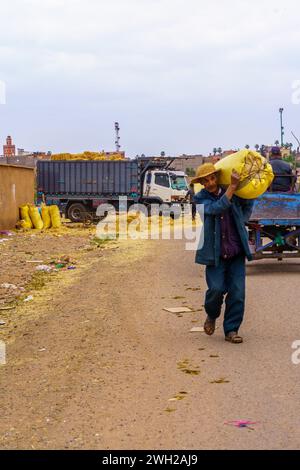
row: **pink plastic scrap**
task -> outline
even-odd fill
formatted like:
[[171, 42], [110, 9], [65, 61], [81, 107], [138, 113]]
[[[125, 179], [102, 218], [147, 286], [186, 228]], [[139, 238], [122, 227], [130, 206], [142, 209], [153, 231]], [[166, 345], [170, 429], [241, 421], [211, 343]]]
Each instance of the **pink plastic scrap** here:
[[250, 425], [254, 425], [258, 423], [248, 420], [235, 420], [233, 421], [228, 421], [223, 424], [225, 424], [234, 426], [239, 428], [243, 428], [245, 427], [251, 429], [249, 426]]

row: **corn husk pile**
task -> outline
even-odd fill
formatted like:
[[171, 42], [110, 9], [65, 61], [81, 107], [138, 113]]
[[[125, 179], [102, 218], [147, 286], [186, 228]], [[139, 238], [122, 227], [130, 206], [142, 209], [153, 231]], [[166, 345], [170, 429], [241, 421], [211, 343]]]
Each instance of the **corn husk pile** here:
[[66, 153], [55, 154], [51, 156], [51, 160], [92, 160], [90, 161], [97, 160], [124, 160], [124, 154], [116, 152], [115, 153], [111, 152], [108, 153], [104, 152], [98, 152], [84, 151], [86, 152], [76, 154]]

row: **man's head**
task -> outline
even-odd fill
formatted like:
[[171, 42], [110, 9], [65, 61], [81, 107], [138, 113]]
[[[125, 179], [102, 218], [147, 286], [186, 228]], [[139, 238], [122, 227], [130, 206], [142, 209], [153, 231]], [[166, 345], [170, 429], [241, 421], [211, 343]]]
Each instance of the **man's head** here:
[[208, 192], [217, 194], [219, 188], [218, 185], [218, 180], [217, 175], [220, 170], [217, 170], [213, 164], [211, 163], [204, 163], [204, 164], [200, 166], [197, 170], [196, 177], [192, 179], [192, 183], [199, 183], [203, 185], [204, 187]]
[[270, 158], [272, 159], [281, 158], [281, 151], [280, 147], [276, 146], [275, 146], [271, 148]]

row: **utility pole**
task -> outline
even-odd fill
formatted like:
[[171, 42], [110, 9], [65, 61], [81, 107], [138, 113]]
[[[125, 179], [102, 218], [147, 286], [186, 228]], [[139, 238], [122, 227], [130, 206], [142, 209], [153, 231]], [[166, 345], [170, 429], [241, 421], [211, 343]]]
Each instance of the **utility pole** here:
[[117, 122], [115, 122], [115, 126], [116, 138], [115, 142], [116, 146], [116, 151], [118, 152], [120, 151], [120, 147], [121, 147], [119, 143], [120, 139], [119, 134], [120, 126], [119, 128], [119, 123]]
[[284, 129], [282, 119], [282, 114], [284, 110], [283, 108], [279, 108], [280, 117], [280, 121], [281, 135], [281, 147], [283, 147], [283, 143]]

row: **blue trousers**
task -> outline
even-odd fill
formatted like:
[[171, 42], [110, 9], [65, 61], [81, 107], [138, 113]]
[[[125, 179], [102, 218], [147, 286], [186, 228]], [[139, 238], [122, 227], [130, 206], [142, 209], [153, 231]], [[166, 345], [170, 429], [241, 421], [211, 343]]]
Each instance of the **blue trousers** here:
[[225, 310], [223, 326], [225, 335], [232, 331], [238, 332], [240, 326], [243, 320], [245, 303], [245, 254], [226, 260], [221, 257], [219, 266], [206, 266], [206, 280], [208, 288], [205, 297], [205, 309], [207, 314], [210, 318], [215, 319], [219, 317], [221, 313], [221, 308], [226, 294], [225, 305]]

